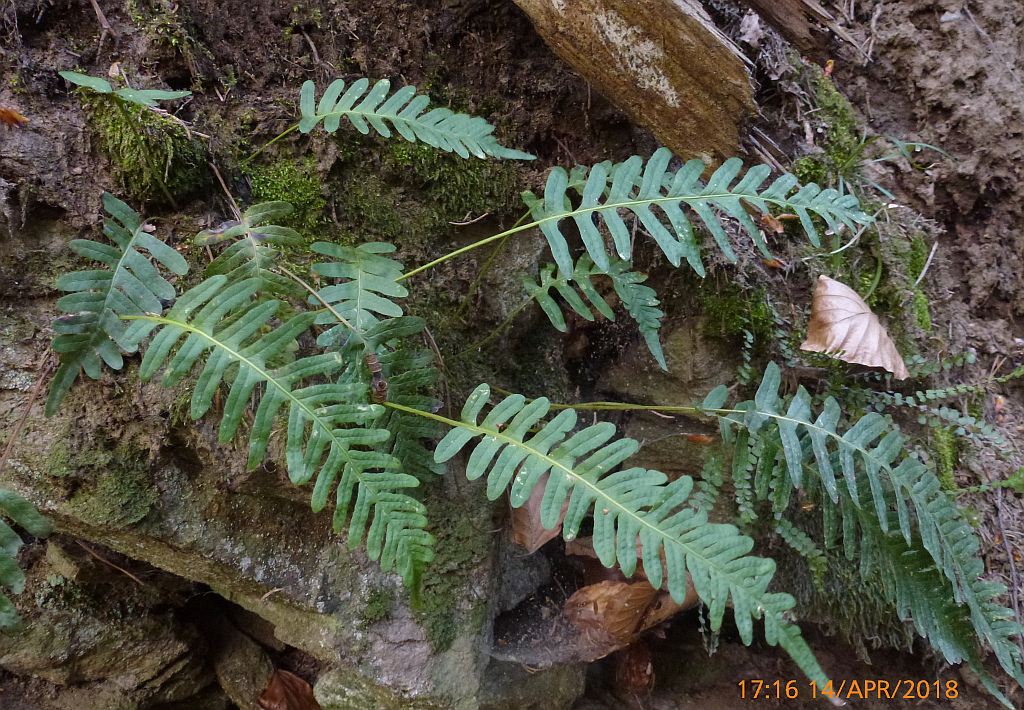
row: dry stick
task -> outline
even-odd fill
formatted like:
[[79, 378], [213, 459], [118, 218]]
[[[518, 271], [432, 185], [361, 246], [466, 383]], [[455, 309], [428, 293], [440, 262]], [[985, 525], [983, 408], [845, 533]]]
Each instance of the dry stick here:
[[102, 51], [102, 47], [107, 33], [116, 35], [112, 27], [107, 20], [96, 0], [90, 0], [99, 22], [102, 28], [102, 31], [97, 51], [97, 57]]
[[920, 274], [914, 283], [915, 287], [921, 282], [928, 270], [932, 262], [938, 247], [938, 240], [936, 240], [931, 250], [928, 258]]
[[48, 359], [51, 351], [47, 348], [39, 364], [42, 364], [43, 360], [48, 360], [44, 369], [35, 384], [31, 392], [23, 413], [11, 436], [3, 455], [0, 459], [0, 473], [1, 475], [7, 463], [10, 454], [26, 422], [43, 383], [53, 366], [53, 361]]
[[76, 542], [84, 549], [97, 559], [106, 564], [123, 573], [142, 586], [147, 586], [144, 582], [134, 575], [126, 570], [120, 567], [99, 555], [80, 540]]
[[[1013, 554], [1008, 537], [1003, 517], [1002, 503], [1003, 493], [1003, 487], [999, 486], [996, 491], [996, 509], [1001, 535], [1006, 552], [1009, 565], [1011, 578], [1010, 593], [1016, 621], [1019, 625], [1022, 621], [1019, 598], [1019, 591], [1021, 587], [1021, 581], [1018, 575]], [[1024, 636], [1018, 634], [1017, 641], [1019, 646], [1024, 654]]]

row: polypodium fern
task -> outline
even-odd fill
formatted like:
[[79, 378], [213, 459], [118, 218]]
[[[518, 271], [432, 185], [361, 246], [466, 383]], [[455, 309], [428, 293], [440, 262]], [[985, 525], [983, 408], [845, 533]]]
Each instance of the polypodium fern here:
[[[320, 313], [316, 322], [320, 324], [329, 324], [333, 326], [320, 335], [317, 341], [320, 346], [330, 346], [351, 328], [358, 334], [363, 335], [379, 322], [378, 315], [393, 318], [403, 315], [402, 307], [390, 300], [408, 295], [406, 288], [397, 282], [402, 275], [402, 264], [380, 255], [395, 252], [395, 246], [387, 243], [365, 243], [355, 247], [346, 247], [328, 242], [316, 242], [312, 246], [313, 251], [340, 260], [332, 262], [318, 262], [313, 264], [313, 273], [330, 278], [345, 279], [341, 282], [321, 288], [316, 296], [310, 296], [309, 301], [313, 305], [330, 304], [334, 312], [327, 310]], [[348, 322], [339, 324], [337, 314]]]
[[273, 271], [278, 250], [266, 245], [283, 246], [294, 246], [303, 244], [303, 237], [296, 230], [268, 223], [294, 212], [293, 206], [285, 200], [255, 204], [240, 215], [241, 219], [228, 221], [216, 228], [200, 232], [193, 241], [198, 245], [207, 246], [230, 240], [236, 240], [216, 258], [206, 269], [206, 277], [224, 273], [230, 283], [250, 278], [257, 278], [260, 292], [302, 298], [305, 291], [295, 282]]
[[501, 146], [493, 135], [494, 127], [484, 119], [454, 112], [446, 108], [436, 108], [424, 114], [430, 102], [426, 95], [418, 94], [415, 86], [405, 86], [388, 97], [392, 82], [386, 79], [378, 80], [371, 89], [369, 79], [360, 78], [345, 90], [345, 82], [339, 78], [329, 85], [318, 103], [315, 102], [315, 84], [307, 80], [302, 87], [300, 97], [301, 120], [298, 129], [303, 133], [310, 133], [320, 122], [328, 133], [336, 132], [344, 115], [360, 133], [368, 134], [371, 126], [385, 138], [392, 136], [386, 122], [390, 123], [401, 136], [411, 142], [421, 141], [433, 147], [468, 158], [472, 154], [480, 158], [491, 156], [501, 158], [531, 160], [536, 156]]
[[511, 484], [509, 495], [514, 508], [522, 505], [545, 472], [550, 474], [542, 504], [541, 523], [549, 529], [557, 525], [565, 498], [570, 500], [562, 527], [567, 541], [576, 535], [585, 515], [593, 508], [595, 550], [605, 566], [617, 565], [629, 577], [636, 568], [638, 538], [644, 567], [654, 587], [662, 586], [662, 558], [664, 554], [667, 586], [674, 599], [684, 599], [688, 573], [700, 598], [708, 605], [712, 629], [720, 629], [727, 601], [732, 600], [737, 626], [744, 643], [751, 643], [753, 619], [764, 617], [766, 639], [771, 646], [780, 643], [812, 681], [823, 687], [828, 681], [798, 629], [786, 616], [795, 603], [791, 595], [766, 591], [775, 569], [774, 561], [747, 555], [754, 543], [730, 525], [708, 523], [706, 511], [686, 507], [694, 482], [686, 475], [668, 484], [665, 474], [637, 467], [611, 473], [613, 469], [638, 450], [639, 444], [631, 439], [612, 440], [616, 427], [605, 421], [585, 428], [566, 438], [576, 426], [577, 412], [567, 408], [546, 423], [542, 421], [551, 405], [543, 398], [527, 403], [521, 395], [511, 395], [496, 405], [480, 424], [478, 418], [491, 393], [487, 385], [480, 385], [466, 402], [460, 422], [436, 447], [435, 459], [442, 462], [451, 458], [475, 438], [482, 437], [467, 460], [467, 476], [472, 479], [488, 474], [487, 495], [494, 500]]
[[[16, 561], [17, 554], [23, 543], [21, 538], [4, 520], [0, 518], [0, 629], [9, 629], [17, 627], [19, 623], [19, 617], [13, 604], [3, 591], [4, 587], [13, 594], [20, 594], [25, 588], [25, 576]], [[50, 523], [40, 514], [31, 503], [13, 491], [0, 488], [0, 512], [37, 538], [46, 538], [51, 532]]]
[[[903, 437], [883, 416], [871, 411], [842, 433], [837, 430], [842, 411], [834, 399], [828, 397], [818, 418], [812, 417], [810, 395], [801, 387], [783, 414], [778, 391], [782, 379], [778, 366], [770, 362], [753, 401], [740, 403], [731, 410], [720, 410], [729, 393], [723, 385], [712, 391], [701, 406], [704, 411], [719, 417], [727, 438], [733, 425], [743, 434], [759, 435], [767, 426], [768, 432], [778, 436], [791, 485], [801, 487], [809, 456], [829, 502], [840, 501], [840, 481], [845, 482], [843, 493], [852, 508], [861, 508], [861, 498], [870, 495], [881, 534], [889, 533], [891, 510], [894, 506], [900, 534], [908, 547], [917, 534], [937, 570], [945, 577], [955, 602], [967, 604], [976, 633], [992, 647], [1002, 667], [1019, 682], [1024, 682], [1020, 650], [1010, 638], [1023, 630], [1011, 620], [1012, 612], [992, 603], [992, 599], [1006, 590], [1000, 585], [982, 580], [983, 564], [976, 556], [980, 545], [970, 526], [934, 475], [918, 460], [905, 456], [898, 462], [904, 449]], [[850, 546], [855, 538], [855, 516], [843, 513], [844, 544]], [[826, 544], [835, 536], [835, 509], [826, 518]], [[916, 519], [916, 531], [907, 502], [912, 502]]]
[[[662, 147], [644, 164], [638, 155], [614, 166], [603, 162], [592, 167], [581, 189], [560, 166], [553, 169], [548, 177], [542, 201], [529, 191], [523, 195], [535, 221], [545, 235], [558, 266], [566, 276], [573, 273], [568, 243], [558, 223], [571, 217], [578, 228], [587, 252], [599, 267], [606, 270], [610, 265], [602, 234], [593, 220], [596, 213], [608, 228], [619, 258], [630, 260], [633, 240], [618, 210], [631, 210], [675, 267], [684, 258], [701, 277], [705, 272], [690, 221], [680, 206], [684, 203], [699, 216], [731, 262], [737, 259], [715, 210], [720, 210], [740, 222], [765, 256], [771, 258], [763, 237], [744, 207], [745, 202], [765, 213], [769, 204], [797, 213], [814, 246], [820, 245], [812, 214], [822, 218], [831, 230], [870, 222], [872, 218], [859, 210], [857, 197], [809, 184], [792, 194], [798, 179], [787, 173], [763, 190], [758, 190], [770, 173], [769, 165], [754, 166], [731, 188], [743, 165], [740, 159], [728, 159], [704, 185], [699, 180], [706, 167], [700, 160], [691, 160], [675, 173], [668, 171], [672, 153]], [[572, 183], [582, 198], [579, 206], [574, 209], [566, 194]], [[651, 210], [657, 206], [665, 216], [667, 224]]]
[[89, 377], [96, 379], [100, 376], [101, 360], [114, 369], [121, 369], [123, 362], [120, 350], [134, 352], [138, 345], [140, 326], [122, 323], [123, 316], [163, 312], [162, 302], [175, 299], [175, 289], [142, 252], [146, 250], [152, 258], [178, 276], [187, 273], [189, 266], [180, 254], [146, 231], [147, 226], [129, 206], [108, 193], [103, 193], [103, 204], [110, 217], [104, 223], [104, 232], [117, 246], [81, 239], [72, 240], [70, 246], [77, 254], [102, 262], [109, 269], [76, 272], [62, 276], [57, 283], [57, 288], [71, 293], [58, 300], [58, 308], [69, 315], [57, 319], [52, 326], [57, 334], [52, 343], [52, 349], [60, 354], [61, 363], [51, 384], [46, 405], [46, 416], [54, 414], [80, 372], [84, 370]]
[[186, 375], [203, 355], [209, 352], [191, 398], [191, 416], [197, 420], [210, 409], [216, 390], [233, 374], [224, 406], [219, 435], [222, 443], [233, 438], [257, 385], [265, 386], [251, 426], [248, 468], [255, 468], [263, 460], [277, 414], [284, 408], [287, 412], [286, 456], [290, 480], [301, 486], [316, 477], [312, 498], [313, 510], [323, 509], [334, 481], [338, 480], [335, 526], [339, 530], [352, 506], [347, 542], [353, 548], [359, 545], [367, 526], [367, 553], [387, 570], [395, 566], [408, 584], [414, 586], [420, 569], [431, 557], [432, 538], [427, 532], [423, 505], [401, 491], [418, 485], [418, 479], [402, 472], [394, 457], [371, 448], [387, 439], [389, 432], [364, 426], [383, 414], [380, 405], [366, 403], [366, 386], [358, 382], [322, 382], [322, 378], [344, 371], [349, 365], [337, 351], [302, 358], [272, 370], [267, 365], [314, 323], [315, 312], [296, 315], [265, 335], [259, 335], [281, 305], [280, 301], [253, 302], [260, 283], [255, 277], [229, 284], [226, 275], [215, 275], [182, 295], [166, 316], [146, 315], [129, 317], [143, 325], [144, 335], [159, 328], [140, 365], [140, 379], [149, 380], [165, 365], [164, 386], [170, 386]]
[[637, 272], [629, 270], [631, 265], [627, 260], [612, 258], [607, 269], [600, 269], [589, 256], [584, 253], [577, 262], [570, 278], [561, 273], [555, 275], [556, 265], [548, 264], [540, 270], [540, 284], [524, 275], [521, 279], [527, 294], [537, 302], [556, 328], [562, 332], [566, 332], [566, 324], [560, 308], [551, 294], [552, 288], [561, 295], [572, 309], [585, 319], [593, 321], [596, 316], [571, 286], [572, 281], [597, 311], [610, 320], [615, 321], [614, 311], [593, 284], [593, 278], [602, 275], [610, 277], [615, 291], [632, 318], [636, 321], [649, 349], [662, 368], [668, 370], [658, 335], [660, 320], [664, 313], [657, 307], [660, 303], [653, 289], [643, 284], [647, 277]]

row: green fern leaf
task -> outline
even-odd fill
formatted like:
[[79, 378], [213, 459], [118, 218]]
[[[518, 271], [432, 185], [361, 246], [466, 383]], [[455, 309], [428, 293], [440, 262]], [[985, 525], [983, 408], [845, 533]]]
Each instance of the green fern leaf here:
[[53, 416], [81, 371], [96, 380], [101, 374], [101, 360], [114, 369], [120, 369], [124, 363], [120, 351], [135, 352], [142, 336], [139, 327], [124, 324], [120, 316], [163, 312], [163, 302], [175, 299], [175, 289], [141, 251], [146, 249], [151, 257], [175, 274], [182, 275], [188, 272], [188, 264], [179, 253], [145, 231], [145, 224], [129, 206], [108, 193], [103, 193], [103, 204], [111, 218], [105, 220], [104, 233], [117, 247], [89, 240], [73, 240], [69, 245], [77, 254], [103, 263], [108, 269], [78, 272], [61, 276], [56, 288], [70, 293], [57, 301], [58, 308], [69, 315], [58, 318], [53, 325], [56, 334], [50, 347], [60, 355], [61, 363], [53, 378], [46, 405], [46, 416]]
[[[1022, 628], [1011, 621], [1012, 611], [995, 606], [991, 600], [1005, 589], [981, 579], [985, 565], [975, 556], [980, 547], [974, 532], [933, 473], [915, 459], [904, 455], [904, 441], [894, 425], [873, 411], [862, 417], [843, 433], [837, 430], [841, 412], [834, 399], [828, 398], [819, 417], [812, 419], [809, 394], [801, 387], [784, 414], [780, 410], [783, 401], [777, 395], [782, 376], [777, 365], [770, 363], [754, 401], [738, 404], [733, 411], [714, 412], [725, 401], [716, 396], [717, 407], [705, 409], [726, 424], [757, 435], [767, 422], [772, 422], [784, 444], [786, 462], [792, 483], [798, 486], [802, 475], [793, 468], [803, 467], [806, 457], [811, 455], [828, 499], [824, 503], [842, 503], [843, 536], [848, 556], [853, 556], [856, 534], [854, 510], [860, 509], [862, 495], [872, 497], [877, 524], [883, 534], [888, 532], [893, 507], [902, 537], [909, 547], [915, 532], [908, 500], [916, 516], [916, 532], [935, 566], [949, 581], [955, 602], [967, 604], [977, 635], [991, 646], [1004, 670], [1020, 682], [1024, 681], [1020, 650], [1011, 637], [1020, 633]], [[846, 489], [838, 488], [837, 470]], [[802, 435], [810, 440], [806, 447], [798, 438]]]
[[293, 206], [289, 202], [277, 201], [258, 204], [247, 209], [240, 220], [232, 220], [215, 229], [205, 230], [197, 235], [194, 240], [197, 245], [208, 246], [230, 240], [236, 240], [208, 266], [205, 273], [207, 277], [222, 274], [227, 275], [229, 283], [256, 277], [261, 292], [288, 296], [301, 299], [305, 297], [305, 290], [292, 280], [272, 271], [279, 251], [267, 245], [282, 246], [294, 246], [303, 244], [303, 237], [295, 230], [269, 223], [293, 212]]
[[737, 625], [744, 643], [752, 642], [753, 619], [764, 616], [767, 643], [782, 645], [810, 678], [822, 687], [827, 680], [796, 627], [785, 618], [795, 602], [790, 595], [766, 592], [775, 568], [774, 561], [749, 556], [753, 543], [732, 526], [708, 523], [706, 511], [685, 506], [694, 483], [686, 475], [669, 484], [664, 473], [638, 468], [610, 472], [640, 448], [634, 439], [612, 440], [616, 428], [608, 422], [591, 425], [566, 438], [576, 427], [577, 413], [568, 408], [546, 423], [542, 422], [550, 407], [546, 398], [528, 402], [520, 395], [513, 395], [496, 404], [481, 424], [477, 421], [491, 391], [482, 384], [465, 403], [461, 423], [438, 444], [434, 457], [441, 463], [453, 457], [475, 438], [482, 437], [468, 458], [467, 474], [472, 480], [487, 474], [487, 494], [493, 500], [508, 488], [512, 506], [522, 506], [544, 473], [550, 473], [541, 510], [541, 523], [550, 529], [558, 523], [563, 502], [570, 499], [563, 526], [566, 539], [574, 538], [587, 512], [594, 510], [594, 549], [605, 566], [617, 564], [628, 577], [636, 570], [638, 537], [644, 566], [654, 587], [662, 585], [661, 554], [666, 561], [668, 589], [675, 599], [683, 600], [688, 572], [701, 599], [708, 605], [712, 629], [719, 630], [727, 601], [732, 600]]
[[346, 91], [344, 81], [339, 79], [330, 84], [317, 104], [315, 100], [315, 84], [308, 80], [302, 86], [300, 98], [301, 120], [298, 127], [302, 133], [309, 133], [321, 122], [328, 133], [336, 132], [344, 115], [360, 133], [368, 134], [371, 127], [384, 138], [392, 136], [387, 122], [404, 138], [411, 142], [421, 141], [433, 147], [468, 158], [471, 153], [480, 158], [488, 156], [512, 159], [532, 160], [536, 156], [501, 146], [492, 134], [494, 127], [482, 118], [456, 113], [446, 108], [436, 108], [424, 114], [429, 104], [429, 97], [418, 93], [414, 86], [405, 86], [387, 97], [391, 87], [390, 80], [378, 80], [371, 89], [369, 79], [363, 78], [353, 83]]
[[[366, 243], [353, 248], [325, 242], [316, 242], [312, 246], [313, 251], [340, 260], [332, 262], [319, 262], [312, 264], [314, 273], [328, 278], [345, 279], [342, 283], [327, 286], [319, 290], [319, 298], [310, 296], [309, 303], [320, 306], [321, 301], [329, 303], [361, 336], [379, 323], [378, 315], [394, 319], [403, 315], [402, 308], [390, 299], [407, 297], [408, 291], [397, 281], [402, 275], [401, 263], [379, 255], [395, 252], [395, 245], [383, 243]], [[329, 346], [348, 333], [349, 326], [340, 323], [331, 311], [323, 311], [315, 321], [319, 324], [328, 324], [333, 326], [318, 337], [317, 343], [322, 346]]]
[[[25, 576], [17, 563], [16, 556], [23, 543], [20, 537], [4, 520], [0, 518], [0, 629], [13, 629], [19, 626], [20, 620], [13, 604], [3, 591], [4, 587], [13, 594], [21, 594], [25, 585]], [[46, 538], [51, 532], [50, 523], [40, 515], [34, 506], [20, 495], [10, 490], [0, 489], [0, 512], [37, 538]]]
[[[790, 195], [797, 186], [797, 179], [788, 173], [760, 191], [771, 170], [767, 165], [754, 166], [732, 187], [742, 168], [742, 161], [734, 158], [725, 162], [704, 185], [699, 182], [706, 165], [699, 160], [690, 160], [675, 174], [667, 170], [672, 154], [664, 147], [655, 152], [645, 167], [639, 155], [615, 166], [604, 163], [593, 165], [580, 192], [581, 204], [574, 210], [566, 194], [572, 183], [564, 169], [555, 167], [549, 175], [542, 201], [527, 191], [524, 198], [536, 222], [546, 237], [559, 268], [566, 274], [572, 274], [572, 263], [567, 242], [559, 227], [561, 220], [571, 218], [576, 223], [587, 251], [599, 267], [606, 270], [610, 265], [603, 238], [593, 218], [596, 213], [610, 232], [619, 258], [631, 259], [632, 240], [630, 231], [617, 210], [632, 211], [672, 264], [678, 266], [684, 258], [700, 276], [705, 273], [690, 220], [680, 207], [684, 204], [694, 211], [711, 233], [724, 254], [733, 262], [736, 257], [715, 210], [723, 212], [740, 222], [765, 256], [771, 258], [763, 238], [744, 207], [745, 202], [765, 213], [771, 204], [795, 212], [814, 245], [818, 247], [820, 241], [811, 215], [820, 216], [834, 231], [841, 223], [851, 227], [870, 222], [871, 218], [859, 210], [857, 197], [809, 184]], [[666, 218], [664, 222], [651, 210], [658, 207]]]
[[145, 382], [165, 366], [163, 384], [169, 387], [185, 376], [204, 355], [206, 360], [191, 399], [191, 416], [197, 420], [211, 408], [215, 392], [231, 377], [229, 391], [224, 406], [219, 434], [222, 444], [233, 438], [258, 385], [265, 387], [252, 422], [248, 466], [252, 470], [263, 460], [277, 414], [287, 410], [286, 457], [290, 479], [299, 486], [316, 478], [311, 500], [314, 511], [325, 507], [332, 486], [337, 481], [335, 528], [340, 530], [352, 505], [348, 539], [350, 547], [358, 546], [366, 532], [368, 554], [386, 570], [396, 567], [408, 584], [414, 584], [422, 564], [431, 557], [431, 536], [425, 531], [426, 519], [424, 506], [401, 490], [418, 486], [417, 478], [397, 471], [400, 465], [392, 456], [372, 449], [386, 439], [389, 432], [364, 426], [381, 416], [383, 407], [366, 402], [366, 387], [360, 383], [309, 384], [305, 380], [337, 374], [350, 366], [338, 351], [299, 359], [272, 370], [268, 365], [313, 324], [316, 313], [298, 314], [262, 336], [281, 303], [275, 300], [253, 303], [261, 280], [252, 278], [229, 284], [226, 275], [213, 276], [181, 296], [166, 317], [148, 315], [128, 317], [142, 323], [147, 332], [159, 329], [140, 365], [140, 378]]
[[560, 273], [555, 275], [555, 265], [549, 264], [541, 269], [539, 284], [527, 276], [521, 276], [521, 280], [528, 295], [536, 300], [554, 326], [562, 332], [566, 332], [566, 324], [560, 308], [551, 293], [552, 288], [562, 296], [572, 309], [586, 320], [594, 321], [595, 315], [573, 288], [573, 283], [598, 312], [610, 320], [615, 321], [614, 311], [593, 284], [593, 277], [603, 275], [609, 277], [617, 294], [632, 318], [636, 321], [649, 349], [662, 368], [668, 370], [658, 335], [660, 320], [664, 313], [656, 307], [661, 304], [654, 290], [641, 284], [648, 278], [642, 274], [629, 270], [631, 263], [613, 257], [607, 270], [599, 269], [589, 255], [584, 254], [576, 263], [571, 279]]

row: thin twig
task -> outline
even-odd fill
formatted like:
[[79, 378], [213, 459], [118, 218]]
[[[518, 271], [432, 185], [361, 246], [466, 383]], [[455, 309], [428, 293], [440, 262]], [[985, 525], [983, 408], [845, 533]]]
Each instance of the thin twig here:
[[914, 283], [915, 288], [919, 284], [924, 277], [928, 270], [931, 264], [938, 247], [938, 239], [933, 245], [933, 246], [920, 275], [918, 277]]
[[149, 586], [133, 574], [104, 558], [98, 554], [80, 540], [77, 540], [78, 544], [98, 560], [123, 573], [142, 586]]
[[208, 163], [214, 172], [228, 199], [234, 215], [237, 220], [242, 221], [242, 213], [236, 202], [230, 192], [216, 166], [213, 162]]
[[116, 34], [103, 13], [96, 0], [90, 0], [98, 20], [102, 28], [102, 31], [97, 51], [97, 57], [101, 53], [104, 41], [108, 33], [116, 36]]
[[0, 473], [1, 475], [7, 463], [10, 454], [26, 422], [43, 383], [53, 366], [53, 362], [49, 358], [50, 350], [48, 347], [38, 365], [42, 365], [45, 359], [46, 365], [36, 382], [31, 392], [23, 413], [10, 438], [3, 455], [0, 459]]
[[450, 221], [449, 224], [456, 226], [464, 226], [471, 225], [482, 220], [486, 217], [490, 215], [490, 211], [488, 210], [479, 216], [473, 219], [468, 221], [456, 222]]

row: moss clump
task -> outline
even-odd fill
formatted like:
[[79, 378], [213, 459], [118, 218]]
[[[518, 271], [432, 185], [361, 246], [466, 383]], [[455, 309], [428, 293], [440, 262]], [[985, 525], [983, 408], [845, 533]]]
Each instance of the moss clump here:
[[918, 236], [910, 240], [908, 260], [908, 276], [911, 280], [915, 280], [920, 276], [924, 269], [929, 254], [929, 250], [925, 241], [922, 237]]
[[[435, 538], [435, 557], [422, 574], [422, 607], [417, 614], [435, 653], [444, 652], [450, 648], [463, 629], [475, 630], [483, 621], [486, 610], [486, 601], [482, 595], [474, 595], [473, 590], [479, 565], [489, 557], [491, 549], [491, 536], [483, 530], [475, 528], [469, 512], [444, 492], [439, 482], [424, 488], [424, 503], [430, 512], [430, 523], [428, 530]], [[481, 522], [485, 526], [491, 524], [489, 519]]]
[[959, 461], [960, 444], [955, 434], [950, 429], [937, 427], [932, 430], [932, 442], [936, 465], [936, 474], [944, 491], [954, 491], [958, 489], [955, 479], [955, 468]]
[[815, 75], [812, 80], [816, 104], [819, 110], [817, 116], [827, 124], [826, 157], [839, 175], [847, 169], [849, 162], [861, 152], [862, 143], [854, 110], [848, 99], [837, 88], [829, 77], [815, 67]]
[[72, 450], [64, 444], [54, 445], [47, 461], [49, 475], [64, 480], [69, 491], [68, 508], [74, 515], [89, 523], [122, 527], [137, 522], [147, 515], [157, 499], [157, 494], [150, 481], [148, 467], [148, 452], [128, 443], [121, 443], [109, 449], [101, 444]]
[[288, 158], [254, 169], [250, 177], [254, 202], [277, 201], [287, 201], [295, 207], [295, 212], [280, 221], [282, 225], [292, 227], [309, 237], [323, 221], [323, 213], [326, 203], [322, 188], [322, 182], [318, 174], [315, 157], [311, 156], [296, 160]]
[[513, 162], [493, 159], [462, 158], [458, 155], [442, 152], [423, 143], [391, 142], [383, 158], [384, 168], [389, 172], [402, 176], [405, 183], [428, 193], [431, 202], [443, 211], [439, 216], [446, 222], [460, 220], [469, 215], [475, 216], [487, 211], [501, 214], [509, 211], [518, 202], [517, 177]]
[[806, 156], [794, 161], [792, 168], [792, 173], [799, 181], [802, 186], [812, 182], [821, 185], [826, 184], [829, 178], [827, 166], [820, 158], [811, 156]]
[[766, 290], [762, 288], [746, 291], [735, 285], [730, 285], [718, 291], [709, 281], [705, 286], [703, 281], [699, 294], [699, 304], [704, 317], [704, 328], [706, 336], [738, 336], [749, 330], [760, 349], [764, 349], [772, 342], [776, 328], [775, 314], [769, 303]]
[[370, 622], [377, 621], [391, 616], [391, 614], [396, 602], [396, 596], [394, 590], [385, 588], [374, 588], [369, 591], [365, 604], [362, 609], [361, 614], [364, 619]]
[[102, 95], [89, 91], [81, 91], [91, 128], [101, 148], [111, 161], [126, 193], [138, 198], [153, 202], [169, 202], [186, 197], [210, 184], [210, 177], [206, 168], [208, 157], [207, 149], [197, 140], [193, 140], [183, 126], [144, 107], [132, 104], [110, 95]]
[[928, 297], [919, 289], [915, 291], [912, 306], [913, 312], [918, 325], [922, 330], [931, 331], [932, 323], [929, 307]]

